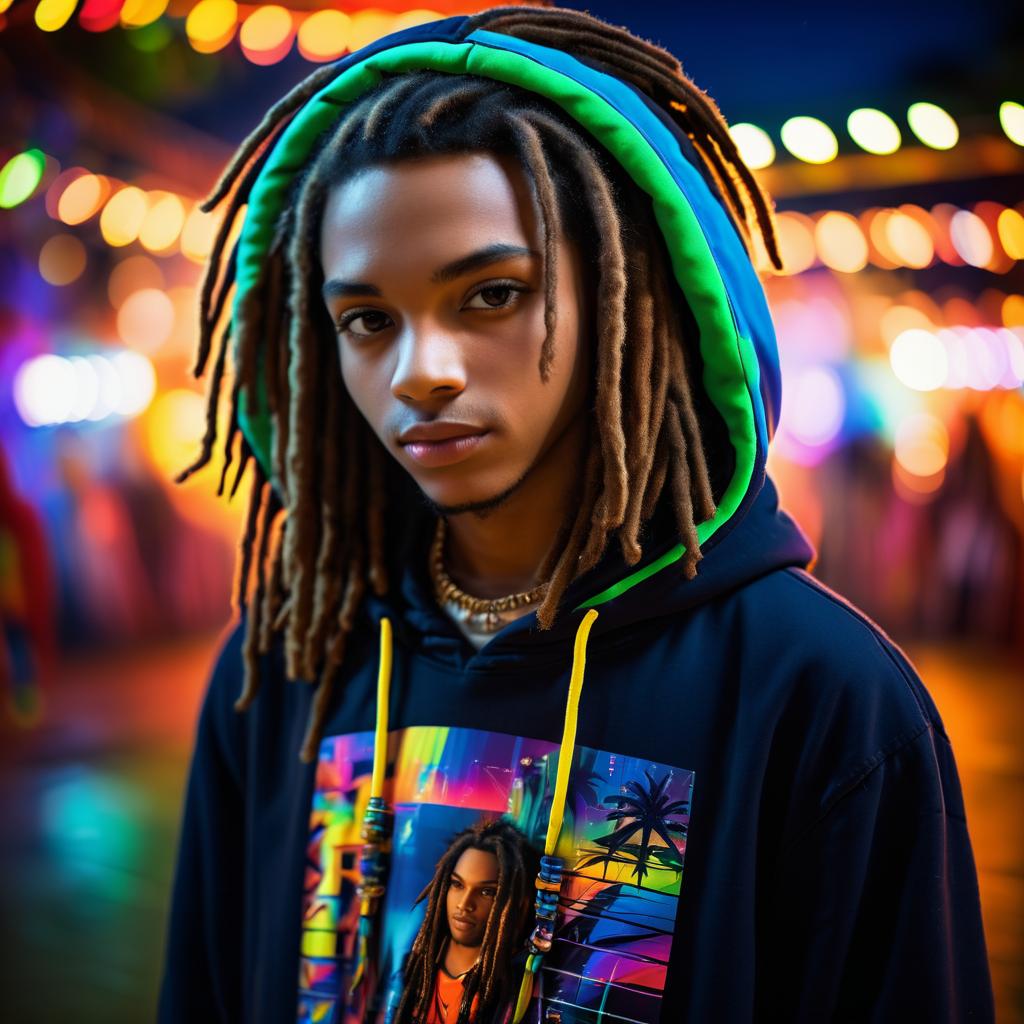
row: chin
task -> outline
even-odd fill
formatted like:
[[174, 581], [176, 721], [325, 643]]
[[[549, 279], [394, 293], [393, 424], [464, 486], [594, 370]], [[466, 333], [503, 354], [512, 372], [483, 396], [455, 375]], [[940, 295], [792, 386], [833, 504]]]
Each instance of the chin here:
[[429, 481], [415, 480], [425, 499], [435, 512], [445, 516], [468, 512], [485, 512], [500, 507], [518, 487], [524, 477], [519, 476], [508, 482], [495, 481], [492, 485], [478, 477], [472, 480], [441, 482], [437, 480]]

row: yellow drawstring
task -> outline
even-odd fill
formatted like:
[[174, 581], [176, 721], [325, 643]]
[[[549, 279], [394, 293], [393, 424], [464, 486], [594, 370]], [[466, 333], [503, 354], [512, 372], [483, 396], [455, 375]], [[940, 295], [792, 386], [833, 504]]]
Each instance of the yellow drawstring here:
[[370, 797], [382, 797], [387, 757], [387, 748], [390, 680], [392, 661], [392, 633], [390, 620], [384, 616], [381, 620], [379, 667], [377, 689], [376, 722]]
[[358, 888], [360, 911], [356, 964], [349, 991], [351, 996], [365, 979], [370, 961], [370, 942], [380, 901], [384, 894], [385, 855], [390, 852], [391, 814], [383, 798], [383, 792], [387, 758], [389, 697], [392, 661], [392, 635], [390, 619], [383, 617], [380, 626], [380, 652], [377, 688], [376, 720], [370, 795], [361, 830], [363, 845], [360, 860], [360, 882]]
[[532, 995], [534, 979], [539, 969], [542, 957], [550, 948], [561, 883], [561, 861], [555, 853], [563, 821], [570, 769], [573, 761], [578, 717], [578, 707], [585, 673], [587, 643], [592, 625], [598, 614], [596, 610], [590, 609], [578, 627], [574, 645], [573, 664], [565, 710], [563, 731], [541, 871], [536, 880], [538, 921], [530, 940], [530, 951], [524, 971], [517, 1002], [512, 1019], [513, 1024], [519, 1024], [525, 1015]]

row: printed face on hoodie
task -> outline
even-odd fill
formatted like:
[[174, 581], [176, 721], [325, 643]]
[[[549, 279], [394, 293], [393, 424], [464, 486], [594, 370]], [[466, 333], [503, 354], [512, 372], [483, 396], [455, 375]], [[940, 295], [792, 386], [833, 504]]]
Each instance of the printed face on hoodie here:
[[333, 189], [326, 203], [320, 239], [325, 302], [337, 330], [342, 373], [347, 390], [387, 451], [408, 471], [435, 508], [448, 513], [495, 506], [529, 480], [536, 486], [577, 470], [589, 377], [588, 304], [581, 256], [570, 239], [558, 239], [555, 351], [548, 381], [541, 380], [539, 365], [544, 334], [543, 228], [527, 177], [514, 158], [484, 152], [430, 157], [371, 167]]
[[471, 848], [461, 853], [449, 879], [446, 900], [447, 921], [452, 940], [459, 945], [474, 947], [482, 945], [486, 927], [498, 890], [498, 862], [494, 854], [487, 851]]

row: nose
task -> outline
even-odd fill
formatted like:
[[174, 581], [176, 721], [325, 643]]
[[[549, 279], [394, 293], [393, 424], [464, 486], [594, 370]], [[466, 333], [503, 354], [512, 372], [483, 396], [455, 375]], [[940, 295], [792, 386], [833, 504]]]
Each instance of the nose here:
[[400, 400], [419, 403], [456, 396], [465, 388], [467, 380], [466, 368], [460, 345], [450, 334], [436, 327], [418, 327], [410, 324], [403, 331], [396, 345], [397, 357], [391, 384], [393, 394]]

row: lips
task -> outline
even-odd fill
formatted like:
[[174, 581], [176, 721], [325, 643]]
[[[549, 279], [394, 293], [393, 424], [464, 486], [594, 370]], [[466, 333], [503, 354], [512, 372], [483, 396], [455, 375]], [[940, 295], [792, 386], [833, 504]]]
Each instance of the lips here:
[[465, 459], [484, 443], [490, 432], [484, 428], [453, 422], [436, 422], [412, 427], [399, 436], [398, 441], [410, 458], [425, 468], [436, 468], [451, 465]]
[[439, 442], [456, 438], [482, 434], [487, 432], [486, 428], [456, 421], [437, 420], [429, 422], [418, 424], [408, 428], [399, 435], [398, 440], [399, 444], [405, 445], [411, 442]]

